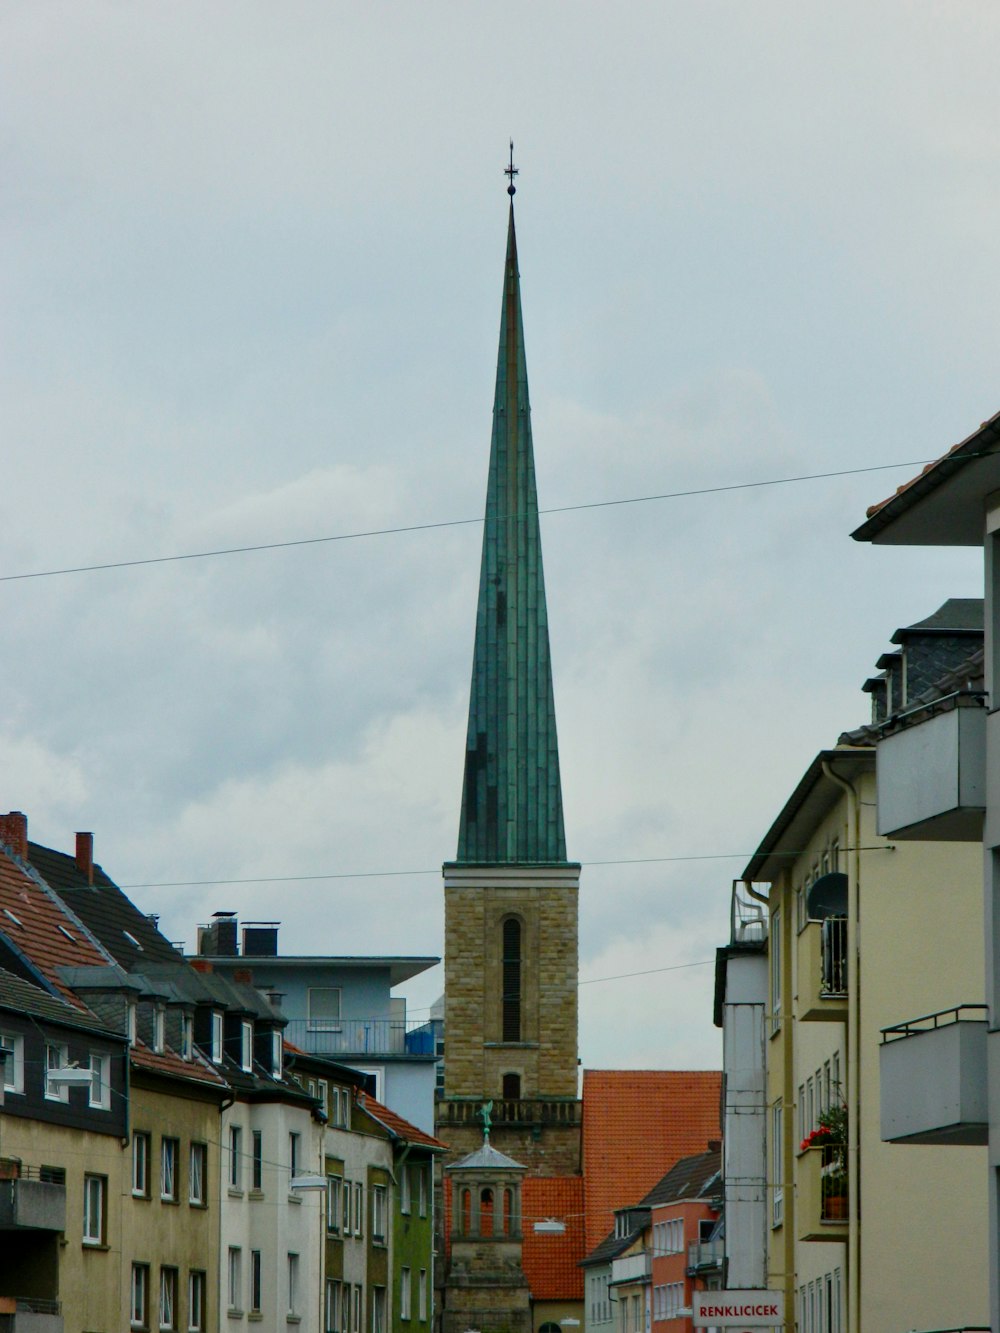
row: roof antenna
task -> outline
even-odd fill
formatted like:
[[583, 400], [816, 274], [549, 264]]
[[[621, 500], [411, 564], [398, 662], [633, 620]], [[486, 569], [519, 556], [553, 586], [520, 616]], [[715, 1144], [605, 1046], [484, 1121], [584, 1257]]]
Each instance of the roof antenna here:
[[511, 138], [510, 143], [510, 152], [509, 165], [504, 169], [504, 173], [509, 179], [507, 190], [508, 195], [512, 198], [516, 192], [516, 188], [514, 184], [514, 177], [519, 174], [518, 169], [514, 167], [513, 156], [513, 142]]

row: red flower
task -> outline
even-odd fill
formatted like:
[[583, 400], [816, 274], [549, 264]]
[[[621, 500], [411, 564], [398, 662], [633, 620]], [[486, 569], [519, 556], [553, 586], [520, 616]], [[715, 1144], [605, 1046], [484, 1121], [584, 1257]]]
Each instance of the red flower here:
[[814, 1146], [821, 1146], [829, 1141], [832, 1136], [832, 1132], [827, 1126], [821, 1126], [811, 1131], [800, 1143], [800, 1151], [804, 1151]]

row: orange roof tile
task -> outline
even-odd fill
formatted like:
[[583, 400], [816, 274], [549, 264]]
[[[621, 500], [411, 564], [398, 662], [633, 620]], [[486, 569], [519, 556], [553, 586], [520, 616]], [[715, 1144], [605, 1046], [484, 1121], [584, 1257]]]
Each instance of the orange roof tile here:
[[398, 1137], [412, 1144], [442, 1151], [447, 1151], [447, 1145], [412, 1124], [370, 1095], [364, 1092], [358, 1092], [358, 1101], [362, 1108]]
[[17, 864], [5, 847], [0, 846], [0, 932], [10, 944], [14, 952], [23, 956], [45, 980], [78, 1010], [89, 1013], [87, 1006], [60, 978], [57, 970], [63, 966], [109, 966], [111, 961], [72, 914], [68, 913], [56, 896]]
[[583, 1146], [586, 1253], [594, 1249], [612, 1228], [615, 1208], [637, 1203], [680, 1157], [706, 1150], [709, 1140], [720, 1137], [721, 1075], [720, 1071], [648, 1071], [586, 1070], [583, 1085]]
[[173, 1077], [178, 1077], [191, 1081], [213, 1085], [223, 1089], [228, 1087], [225, 1078], [196, 1052], [194, 1058], [189, 1062], [167, 1047], [162, 1053], [155, 1052], [140, 1041], [130, 1049], [130, 1059], [133, 1066]]
[[[585, 1254], [584, 1199], [584, 1179], [578, 1177], [525, 1177], [522, 1186], [523, 1240], [522, 1255], [523, 1266], [534, 1300], [582, 1300], [584, 1296], [584, 1274], [579, 1265]], [[566, 1231], [560, 1235], [535, 1233], [533, 1223], [549, 1218], [565, 1222]]]

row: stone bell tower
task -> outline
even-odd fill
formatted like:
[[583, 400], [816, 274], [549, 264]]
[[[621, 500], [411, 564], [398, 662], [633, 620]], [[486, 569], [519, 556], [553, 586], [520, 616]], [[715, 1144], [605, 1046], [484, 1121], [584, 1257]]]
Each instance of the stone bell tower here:
[[574, 1174], [580, 1169], [577, 1033], [579, 863], [567, 861], [519, 283], [511, 166], [511, 196], [462, 802], [457, 857], [443, 867], [445, 895], [445, 1087], [437, 1109], [437, 1131], [457, 1156], [473, 1151], [478, 1140], [477, 1109], [485, 1099], [494, 1102], [493, 1139], [535, 1175]]

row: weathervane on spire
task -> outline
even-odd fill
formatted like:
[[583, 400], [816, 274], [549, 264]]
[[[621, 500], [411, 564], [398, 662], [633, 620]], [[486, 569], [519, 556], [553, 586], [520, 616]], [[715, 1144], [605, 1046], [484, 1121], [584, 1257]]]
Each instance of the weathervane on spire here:
[[511, 138], [510, 143], [510, 152], [509, 165], [504, 169], [504, 173], [509, 179], [507, 190], [512, 199], [516, 192], [516, 188], [514, 184], [514, 177], [519, 174], [518, 169], [514, 167], [513, 156], [513, 142]]

